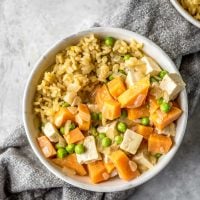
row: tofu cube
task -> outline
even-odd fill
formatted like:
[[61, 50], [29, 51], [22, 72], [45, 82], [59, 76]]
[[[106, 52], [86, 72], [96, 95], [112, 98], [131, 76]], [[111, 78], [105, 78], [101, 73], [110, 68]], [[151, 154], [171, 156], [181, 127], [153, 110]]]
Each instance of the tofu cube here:
[[64, 97], [64, 101], [70, 104], [71, 105], [72, 104], [74, 100], [77, 95], [77, 93], [72, 91], [70, 92], [68, 91]]
[[185, 84], [182, 79], [180, 75], [173, 73], [171, 74], [166, 74], [160, 83], [160, 88], [166, 92], [169, 97], [169, 100], [174, 100], [177, 96], [180, 91], [184, 89], [185, 85]]
[[127, 73], [126, 79], [125, 81], [127, 88], [129, 88], [135, 84], [137, 82], [144, 77], [144, 74], [142, 72], [133, 70], [134, 69], [129, 69]]
[[43, 128], [42, 126], [42, 130], [43, 132], [48, 138], [51, 142], [58, 142], [59, 140], [60, 135], [58, 131], [54, 125], [52, 123], [48, 122], [47, 122]]
[[137, 154], [133, 157], [134, 161], [137, 161], [135, 162], [146, 167], [149, 169], [153, 167], [153, 165], [144, 154], [142, 151], [141, 153]]
[[128, 152], [132, 154], [135, 154], [137, 151], [142, 141], [143, 137], [142, 135], [138, 134], [135, 132], [129, 129], [128, 128], [124, 134], [124, 138], [120, 146], [121, 149]]
[[76, 154], [77, 157], [77, 161], [81, 164], [85, 163], [85, 164], [95, 161], [99, 159], [99, 155], [97, 151], [95, 140], [94, 136], [87, 136], [84, 141], [83, 144], [85, 147], [86, 151], [82, 154]]
[[106, 133], [106, 136], [113, 140], [114, 140], [114, 138], [117, 134], [118, 136], [118, 132], [116, 128], [117, 122], [118, 121], [113, 121], [115, 122], [110, 123], [108, 127], [108, 129]]
[[151, 58], [147, 56], [144, 56], [141, 60], [145, 63], [146, 67], [146, 75], [148, 74], [153, 75], [157, 75], [161, 70], [161, 69], [157, 63]]

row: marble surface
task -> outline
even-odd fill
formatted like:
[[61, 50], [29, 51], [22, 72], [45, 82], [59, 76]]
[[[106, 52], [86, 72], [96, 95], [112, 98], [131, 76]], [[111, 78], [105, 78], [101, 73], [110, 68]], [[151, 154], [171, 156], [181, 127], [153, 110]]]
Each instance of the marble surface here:
[[[95, 19], [99, 13], [105, 9], [109, 9], [109, 6], [119, 6], [121, 1], [109, 0], [111, 1], [101, 0], [89, 0], [85, 1], [81, 0], [58, 0], [54, 1], [46, 0], [19, 0], [1, 0], [0, 5], [0, 94], [0, 139], [12, 133], [12, 131], [18, 124], [22, 123], [22, 98], [26, 81], [30, 73], [35, 62], [44, 51], [55, 42], [65, 36], [84, 27], [87, 22]], [[198, 123], [200, 119], [200, 106], [196, 110], [194, 114], [190, 117], [185, 138], [180, 149], [171, 163], [158, 175], [147, 183], [139, 187], [130, 199], [145, 200], [180, 200], [196, 200], [200, 199], [200, 145], [200, 123]]]

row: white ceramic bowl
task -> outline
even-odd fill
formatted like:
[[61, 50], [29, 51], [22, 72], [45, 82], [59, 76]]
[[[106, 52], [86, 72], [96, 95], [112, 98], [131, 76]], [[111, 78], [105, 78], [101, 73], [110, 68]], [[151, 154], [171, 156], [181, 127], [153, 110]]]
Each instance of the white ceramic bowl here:
[[173, 5], [180, 14], [188, 21], [197, 27], [200, 28], [200, 21], [196, 19], [185, 10], [180, 4], [177, 0], [170, 0]]
[[44, 54], [38, 61], [35, 66], [29, 77], [24, 94], [23, 105], [23, 119], [28, 139], [34, 152], [47, 169], [49, 170], [58, 177], [67, 182], [77, 187], [92, 191], [105, 192], [111, 192], [124, 190], [138, 186], [147, 181], [153, 177], [161, 171], [169, 162], [172, 159], [180, 145], [184, 135], [187, 121], [188, 108], [186, 90], [182, 91], [179, 97], [179, 101], [180, 105], [184, 112], [177, 122], [177, 133], [175, 139], [175, 143], [169, 153], [161, 158], [158, 164], [152, 169], [144, 173], [136, 179], [128, 182], [126, 182], [118, 178], [115, 178], [99, 184], [91, 184], [88, 177], [72, 176], [67, 176], [56, 166], [45, 158], [40, 150], [36, 140], [38, 133], [38, 129], [34, 125], [34, 116], [32, 106], [36, 86], [41, 77], [46, 69], [54, 62], [55, 56], [58, 52], [67, 46], [76, 43], [79, 39], [88, 34], [93, 33], [101, 37], [110, 36], [130, 42], [131, 39], [134, 39], [144, 44], [144, 50], [147, 54], [153, 58], [165, 69], [171, 72], [179, 73], [175, 65], [167, 55], [156, 45], [148, 39], [136, 33], [127, 30], [116, 28], [109, 28], [103, 27], [101, 28], [94, 28], [74, 34], [66, 38], [61, 40], [51, 47]]

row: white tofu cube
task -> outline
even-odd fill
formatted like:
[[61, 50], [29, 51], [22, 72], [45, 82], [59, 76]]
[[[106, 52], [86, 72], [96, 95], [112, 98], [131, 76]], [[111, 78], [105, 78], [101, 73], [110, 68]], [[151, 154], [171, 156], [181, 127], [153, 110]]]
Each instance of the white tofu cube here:
[[144, 74], [142, 72], [133, 70], [134, 69], [129, 69], [127, 73], [127, 75], [125, 81], [127, 87], [129, 88], [135, 84], [137, 82], [144, 77]]
[[160, 88], [165, 91], [168, 95], [169, 96], [169, 100], [171, 100], [175, 99], [180, 91], [184, 89], [185, 85], [185, 84], [182, 79], [180, 75], [174, 73], [172, 74], [166, 74], [160, 83]]
[[94, 136], [87, 136], [84, 140], [83, 144], [85, 147], [86, 151], [82, 154], [76, 154], [77, 158], [77, 160], [80, 164], [92, 162], [96, 160], [100, 159], [97, 150]]
[[114, 140], [114, 138], [117, 134], [118, 136], [118, 131], [116, 129], [117, 121], [115, 121], [109, 124], [108, 125], [108, 129], [106, 133], [106, 136], [113, 140]]
[[97, 129], [98, 132], [101, 133], [106, 133], [107, 132], [109, 127], [108, 126], [108, 125], [104, 126], [99, 126]]
[[98, 105], [96, 104], [87, 104], [88, 107], [91, 112], [95, 112], [98, 113], [99, 111]]
[[142, 141], [143, 137], [142, 135], [138, 134], [135, 132], [129, 129], [128, 128], [124, 134], [124, 137], [122, 142], [120, 146], [121, 149], [126, 151], [132, 154], [135, 154], [137, 151]]
[[61, 137], [58, 131], [54, 125], [52, 123], [48, 122], [47, 122], [43, 128], [42, 126], [42, 130], [43, 132], [48, 138], [51, 142], [57, 142], [59, 141], [59, 137]]
[[176, 134], [176, 125], [173, 123], [172, 123], [166, 127], [162, 130], [156, 128], [157, 133], [159, 134], [163, 134], [169, 136], [173, 136], [173, 138]]
[[153, 167], [153, 165], [144, 154], [143, 152], [140, 153], [135, 155], [133, 158], [137, 163], [146, 167], [149, 169]]
[[161, 69], [157, 63], [151, 58], [147, 56], [144, 56], [141, 60], [145, 63], [146, 67], [146, 75], [148, 74], [153, 75], [157, 75], [161, 70]]

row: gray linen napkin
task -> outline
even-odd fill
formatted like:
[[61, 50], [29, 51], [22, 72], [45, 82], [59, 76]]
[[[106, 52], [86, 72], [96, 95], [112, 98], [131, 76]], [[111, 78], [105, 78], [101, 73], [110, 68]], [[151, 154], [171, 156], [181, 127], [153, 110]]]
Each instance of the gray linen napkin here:
[[[152, 0], [132, 1], [124, 0], [117, 9], [110, 7], [104, 11], [104, 15], [100, 17], [96, 24], [99, 25], [125, 28], [136, 32], [146, 36], [152, 40], [165, 50], [176, 63], [178, 68], [181, 62], [180, 70], [187, 85], [187, 89], [190, 102], [189, 106], [190, 111], [194, 110], [195, 106], [199, 99], [200, 89], [200, 51], [200, 29], [198, 29], [189, 23], [183, 18], [179, 14], [172, 6], [168, 0]], [[24, 200], [41, 199], [56, 200], [63, 199], [84, 200], [89, 199], [93, 200], [108, 199], [123, 200], [133, 193], [134, 189], [126, 191], [114, 193], [96, 193], [76, 188], [62, 181], [46, 170], [44, 166], [39, 161], [34, 154], [27, 141], [24, 128], [21, 126], [16, 129], [9, 137], [2, 141], [0, 141], [0, 199], [20, 199]]]

